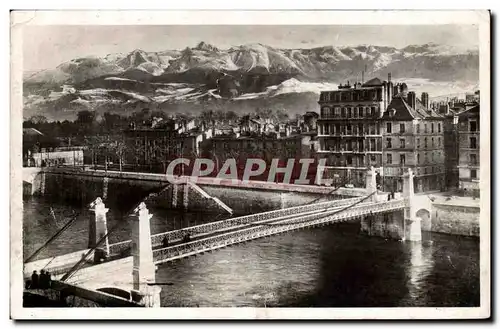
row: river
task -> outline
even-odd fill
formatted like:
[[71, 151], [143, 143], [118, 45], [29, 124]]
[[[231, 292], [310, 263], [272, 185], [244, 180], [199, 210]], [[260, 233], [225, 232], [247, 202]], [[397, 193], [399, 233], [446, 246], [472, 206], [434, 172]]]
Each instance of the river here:
[[[422, 242], [402, 242], [359, 235], [359, 223], [346, 223], [297, 231], [247, 242], [206, 254], [160, 265], [157, 272], [157, 282], [172, 283], [162, 287], [162, 306], [181, 307], [361, 307], [422, 307], [466, 307], [479, 306], [480, 295], [479, 276], [479, 240], [474, 238], [424, 232]], [[88, 219], [94, 217], [92, 213], [78, 206], [51, 204], [36, 198], [30, 198], [23, 201], [24, 257], [28, 256], [54, 234], [75, 213], [79, 219], [65, 232], [46, 248], [37, 258], [44, 258], [87, 248], [88, 236]], [[214, 214], [170, 212], [158, 209], [151, 209], [154, 216], [151, 224], [152, 234], [207, 222], [214, 219]], [[129, 231], [126, 225], [110, 237], [110, 243], [129, 239]], [[112, 227], [122, 216], [110, 209], [107, 226]]]

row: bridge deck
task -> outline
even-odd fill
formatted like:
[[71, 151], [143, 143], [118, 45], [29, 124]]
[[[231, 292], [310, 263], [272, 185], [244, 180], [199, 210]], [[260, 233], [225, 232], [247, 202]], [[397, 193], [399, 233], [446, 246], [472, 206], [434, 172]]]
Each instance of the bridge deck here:
[[[210, 237], [170, 247], [154, 250], [153, 254], [156, 264], [167, 262], [197, 254], [211, 251], [231, 245], [263, 237], [282, 233], [303, 228], [323, 225], [338, 222], [351, 220], [370, 214], [377, 214], [402, 209], [406, 200], [398, 199], [390, 201], [361, 203], [348, 209], [341, 207], [313, 211], [307, 214], [301, 214], [249, 224], [233, 232], [223, 233]], [[122, 259], [82, 269], [69, 279], [69, 283], [83, 286], [90, 289], [112, 286], [124, 289], [131, 289], [132, 282], [132, 256]]]

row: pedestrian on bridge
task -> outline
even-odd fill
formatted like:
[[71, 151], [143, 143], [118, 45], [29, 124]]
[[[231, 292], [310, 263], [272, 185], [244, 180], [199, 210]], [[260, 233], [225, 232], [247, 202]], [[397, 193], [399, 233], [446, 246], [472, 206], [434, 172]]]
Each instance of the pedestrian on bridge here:
[[46, 273], [46, 279], [47, 283], [46, 281], [47, 288], [50, 288], [51, 286], [52, 281], [51, 276], [51, 274], [48, 270]]
[[185, 235], [182, 241], [183, 243], [187, 243], [191, 241], [191, 237], [189, 233]]
[[46, 274], [44, 270], [41, 270], [41, 272], [39, 278], [39, 288], [44, 289], [48, 288], [47, 287], [47, 279]]
[[36, 270], [34, 270], [32, 275], [31, 278], [31, 283], [30, 287], [31, 289], [35, 289], [38, 288], [39, 282], [39, 276]]

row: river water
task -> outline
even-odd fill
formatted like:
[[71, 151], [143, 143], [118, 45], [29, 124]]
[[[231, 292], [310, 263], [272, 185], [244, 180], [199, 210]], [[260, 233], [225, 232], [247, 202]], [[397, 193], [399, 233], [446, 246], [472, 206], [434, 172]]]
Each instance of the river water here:
[[[209, 307], [378, 307], [428, 306], [432, 307], [479, 306], [480, 295], [479, 276], [479, 239], [424, 232], [422, 243], [393, 241], [380, 238], [359, 235], [359, 223], [346, 223], [297, 231], [247, 242], [210, 253], [158, 266], [157, 282], [173, 284], [162, 286], [162, 306]], [[32, 198], [23, 201], [24, 253], [26, 258], [53, 235], [75, 212], [79, 218], [70, 228], [47, 247], [37, 258], [44, 258], [88, 248], [88, 219], [94, 215], [81, 207], [48, 203], [40, 199]], [[212, 220], [217, 216], [197, 213], [179, 213], [152, 208], [154, 216], [151, 225], [153, 234], [169, 230], [199, 224]], [[110, 243], [129, 239], [129, 231], [126, 225], [110, 237]], [[107, 227], [113, 226], [122, 215], [110, 209]], [[51, 216], [51, 207], [55, 216]]]

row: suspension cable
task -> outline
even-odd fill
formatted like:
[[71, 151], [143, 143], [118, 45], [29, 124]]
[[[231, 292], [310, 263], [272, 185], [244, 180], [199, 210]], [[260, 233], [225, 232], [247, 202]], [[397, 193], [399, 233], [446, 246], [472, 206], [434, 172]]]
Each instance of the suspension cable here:
[[343, 186], [348, 183], [352, 181], [352, 178], [347, 178], [337, 187], [325, 195], [319, 197], [311, 201], [304, 204], [305, 205], [313, 204], [314, 203], [332, 194], [337, 191]]
[[120, 221], [115, 225], [114, 225], [112, 229], [107, 232], [107, 234], [100, 238], [100, 239], [93, 248], [92, 248], [86, 253], [85, 253], [79, 261], [59, 280], [63, 282], [70, 278], [72, 276], [80, 269], [81, 265], [87, 261], [87, 257], [99, 247], [109, 236], [111, 234], [115, 231], [125, 223], [125, 221]]
[[[293, 222], [293, 224], [299, 224], [329, 216], [334, 215], [349, 209], [363, 202], [378, 192], [376, 191], [368, 195], [362, 199], [355, 202], [343, 208], [333, 212], [333, 213], [328, 214], [318, 218], [312, 219], [308, 219], [303, 221], [297, 222]], [[291, 225], [288, 223], [267, 223], [257, 224], [257, 223], [252, 225], [257, 226], [261, 225], [265, 226], [276, 226]], [[326, 209], [323, 211], [327, 211]]]
[[[110, 229], [107, 234], [100, 238], [100, 239], [93, 248], [92, 248], [85, 254], [82, 257], [82, 258], [59, 280], [63, 282], [67, 280], [73, 276], [81, 267], [86, 261], [88, 256], [98, 248], [105, 240], [107, 238], [125, 223], [127, 221], [120, 221]], [[161, 191], [166, 187], [162, 186], [164, 187], [159, 187], [151, 189], [148, 195], [139, 202], [128, 212], [128, 216], [132, 215], [133, 211], [143, 202], [147, 200], [152, 197], [157, 196], [157, 193], [152, 191]]]
[[76, 215], [60, 229], [50, 238], [40, 247], [30, 256], [24, 261], [24, 263], [28, 263], [29, 262], [35, 257], [54, 240], [58, 237], [75, 222], [78, 217], [78, 215]]

